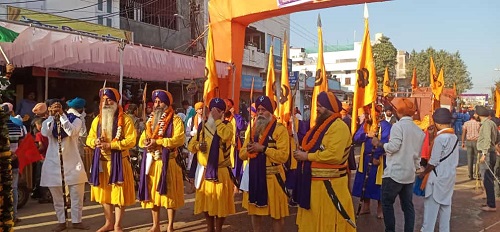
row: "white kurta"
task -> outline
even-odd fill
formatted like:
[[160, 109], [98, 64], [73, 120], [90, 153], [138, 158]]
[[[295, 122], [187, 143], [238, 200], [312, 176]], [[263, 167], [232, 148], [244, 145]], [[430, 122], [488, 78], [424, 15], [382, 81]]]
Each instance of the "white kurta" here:
[[[71, 185], [84, 183], [88, 181], [84, 166], [78, 151], [78, 143], [79, 133], [83, 122], [78, 117], [71, 124], [65, 114], [60, 117], [62, 128], [68, 135], [61, 143], [64, 168], [64, 173], [66, 185]], [[52, 135], [52, 129], [55, 125], [54, 117], [50, 116], [49, 118], [43, 122], [41, 130], [42, 135], [47, 137], [49, 141], [46, 157], [43, 164], [41, 176], [41, 181], [40, 185], [46, 187], [62, 186], [61, 179], [61, 174], [58, 139]]]
[[[445, 133], [440, 133], [442, 130], [438, 132], [438, 136], [434, 140], [434, 144], [432, 148], [431, 157], [428, 164], [435, 166], [436, 175], [433, 170], [429, 175], [429, 178], [425, 190], [425, 198], [432, 196], [437, 203], [444, 205], [451, 205], [452, 201], [453, 190], [456, 178], [456, 169], [458, 165], [459, 157], [459, 144], [454, 149], [454, 146], [458, 138], [455, 134]], [[446, 159], [440, 162], [440, 160], [449, 154], [453, 150], [452, 154]]]

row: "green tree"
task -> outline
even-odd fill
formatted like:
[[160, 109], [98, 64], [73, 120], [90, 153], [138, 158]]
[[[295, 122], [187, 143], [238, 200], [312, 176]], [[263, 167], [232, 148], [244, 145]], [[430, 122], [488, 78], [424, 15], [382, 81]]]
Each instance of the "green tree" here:
[[467, 67], [465, 63], [462, 59], [459, 52], [451, 53], [442, 49], [438, 51], [431, 47], [430, 47], [417, 53], [414, 49], [411, 53], [409, 61], [406, 67], [406, 76], [411, 78], [412, 76], [413, 68], [416, 68], [417, 78], [419, 86], [424, 87], [430, 87], [430, 57], [433, 57], [436, 68], [436, 72], [439, 73], [440, 69], [443, 68], [445, 81], [444, 82], [445, 88], [453, 88], [453, 84], [455, 83], [458, 95], [472, 88], [473, 84], [472, 83], [470, 74], [467, 70]]
[[395, 67], [397, 63], [397, 50], [391, 42], [389, 37], [383, 36], [379, 39], [378, 43], [373, 46], [373, 55], [374, 59], [377, 78], [377, 82], [379, 83], [379, 90], [383, 89], [382, 88], [382, 84], [386, 67], [388, 67], [389, 75], [391, 82], [391, 86], [394, 86], [396, 71]]

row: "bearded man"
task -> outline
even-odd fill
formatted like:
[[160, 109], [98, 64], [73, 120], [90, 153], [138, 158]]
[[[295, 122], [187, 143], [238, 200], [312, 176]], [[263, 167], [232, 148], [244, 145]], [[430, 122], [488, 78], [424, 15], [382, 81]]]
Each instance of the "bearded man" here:
[[160, 232], [160, 207], [164, 207], [167, 209], [168, 221], [167, 231], [174, 231], [173, 225], [175, 214], [175, 210], [184, 205], [184, 190], [182, 169], [177, 163], [175, 159], [179, 155], [177, 148], [183, 146], [185, 138], [183, 121], [180, 117], [176, 115], [171, 105], [173, 101], [172, 95], [168, 91], [162, 90], [154, 90], [152, 93], [152, 98], [154, 102], [154, 110], [147, 121], [145, 130], [142, 134], [139, 141], [139, 147], [145, 148], [143, 156], [140, 174], [139, 191], [139, 199], [143, 208], [147, 208], [151, 209], [153, 224], [150, 232]]
[[48, 138], [49, 143], [42, 168], [40, 186], [48, 187], [51, 193], [56, 214], [59, 224], [52, 230], [57, 232], [66, 230], [65, 205], [64, 201], [67, 197], [63, 195], [63, 188], [65, 188], [62, 183], [61, 172], [61, 155], [63, 160], [64, 176], [65, 183], [64, 184], [68, 186], [71, 205], [71, 212], [72, 228], [86, 230], [90, 228], [82, 224], [82, 214], [85, 183], [87, 182], [87, 177], [81, 157], [78, 152], [78, 141], [79, 135], [82, 125], [82, 121], [76, 116], [72, 114], [67, 114], [63, 109], [65, 104], [62, 100], [56, 99], [48, 99], [47, 103], [50, 116], [42, 123], [41, 134]]
[[348, 186], [347, 160], [351, 143], [351, 137], [347, 125], [342, 121], [340, 113], [343, 106], [332, 92], [321, 92], [317, 97], [317, 117], [315, 126], [308, 131], [302, 141], [302, 150], [294, 151], [294, 158], [298, 160], [297, 183], [293, 196], [294, 201], [298, 203], [299, 207], [296, 221], [299, 231], [356, 231], [354, 224], [354, 211], [351, 197]]
[[216, 231], [222, 231], [223, 222], [227, 216], [235, 213], [235, 208], [233, 196], [233, 183], [230, 176], [230, 168], [231, 164], [229, 151], [233, 137], [233, 130], [232, 125], [227, 122], [223, 122], [223, 114], [226, 109], [226, 105], [223, 99], [215, 98], [209, 102], [210, 115], [204, 125], [198, 129], [198, 134], [189, 143], [188, 150], [197, 154], [197, 159], [198, 163], [195, 180], [196, 192], [194, 211], [195, 214], [204, 213], [209, 232]]
[[239, 155], [242, 160], [249, 160], [248, 170], [249, 178], [248, 192], [244, 192], [242, 206], [248, 210], [248, 214], [251, 215], [253, 231], [258, 232], [262, 231], [261, 227], [263, 216], [271, 216], [273, 223], [273, 231], [283, 231], [284, 217], [289, 216], [288, 202], [288, 198], [285, 192], [285, 173], [282, 165], [288, 160], [290, 143], [287, 129], [283, 124], [279, 123], [273, 113], [276, 107], [276, 103], [266, 96], [262, 96], [256, 99], [255, 105], [258, 115], [252, 128], [247, 129], [244, 143]]
[[101, 99], [100, 110], [100, 114], [93, 121], [86, 142], [91, 148], [95, 149], [92, 162], [90, 182], [91, 186], [91, 200], [99, 203], [103, 205], [106, 222], [97, 232], [112, 231], [122, 231], [121, 221], [126, 207], [135, 203], [135, 197], [134, 180], [131, 166], [128, 161], [129, 157], [129, 150], [135, 146], [137, 136], [133, 120], [129, 116], [124, 113], [122, 108], [118, 103], [121, 97], [118, 91], [113, 88], [104, 88], [100, 90], [99, 95]]

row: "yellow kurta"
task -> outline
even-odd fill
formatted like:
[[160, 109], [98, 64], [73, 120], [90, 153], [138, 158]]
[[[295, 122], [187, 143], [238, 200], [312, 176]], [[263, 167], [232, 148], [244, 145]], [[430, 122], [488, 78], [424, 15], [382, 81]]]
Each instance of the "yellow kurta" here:
[[[142, 201], [140, 205], [144, 208], [153, 208], [153, 206], [158, 206], [168, 208], [176, 209], [184, 205], [184, 190], [183, 175], [181, 167], [177, 163], [175, 159], [178, 154], [176, 149], [170, 153], [167, 171], [167, 195], [161, 195], [157, 190], [159, 180], [161, 176], [163, 163], [161, 159], [152, 162], [147, 181], [147, 183], [150, 199], [149, 201]], [[171, 138], [164, 138], [156, 140], [157, 145], [171, 149], [183, 146], [185, 137], [184, 130], [184, 125], [182, 119], [176, 115], [173, 116], [173, 129]], [[146, 134], [144, 130], [139, 141], [139, 146], [143, 148], [145, 147]]]
[[236, 120], [233, 115], [228, 123], [232, 126], [233, 134], [231, 141], [230, 159], [231, 163], [231, 168], [235, 168], [236, 163], [234, 154], [236, 149], [238, 149], [237, 145], [237, 141], [236, 138], [240, 135], [234, 136], [234, 132], [235, 134], [237, 130], [236, 124]]
[[[313, 180], [311, 186], [311, 194], [310, 209], [308, 210], [299, 207], [296, 222], [300, 231], [309, 232], [309, 231], [324, 232], [330, 232], [334, 231], [343, 232], [356, 231], [356, 229], [349, 225], [345, 220], [338, 212], [329, 196], [322, 180]], [[347, 125], [342, 120], [338, 119], [329, 127], [321, 143], [326, 148], [322, 151], [318, 151], [308, 154], [308, 160], [321, 163], [332, 164], [341, 164], [347, 159], [344, 155], [344, 149], [351, 145], [351, 137]], [[331, 184], [340, 202], [350, 217], [353, 222], [355, 221], [354, 208], [352, 201], [351, 195], [348, 188], [348, 176], [330, 179]]]
[[[101, 157], [106, 157], [108, 160], [101, 160], [102, 170], [99, 174], [99, 178], [100, 186], [91, 186], [91, 200], [103, 204], [109, 204], [123, 206], [135, 204], [135, 196], [134, 179], [131, 165], [129, 157], [129, 150], [135, 146], [137, 136], [133, 121], [128, 115], [124, 114], [124, 124], [122, 129], [123, 139], [111, 142], [111, 150], [121, 150], [123, 159], [123, 167], [124, 183], [119, 185], [117, 184], [108, 185], [111, 168], [111, 161], [109, 161], [109, 157], [110, 155], [103, 151]], [[99, 117], [96, 117], [93, 121], [86, 142], [92, 149], [95, 149], [95, 141], [97, 138], [97, 129], [99, 122]]]
[[[233, 184], [231, 180], [228, 167], [231, 165], [229, 157], [225, 158], [222, 149], [219, 147], [219, 155], [218, 182], [204, 180], [204, 175], [200, 187], [196, 191], [194, 211], [195, 215], [206, 211], [210, 216], [225, 217], [235, 213], [235, 208], [233, 194]], [[205, 138], [207, 145], [207, 152], [202, 152], [198, 150], [199, 146], [197, 145], [201, 142], [202, 136], [201, 134], [199, 138], [193, 137], [188, 145], [188, 150], [193, 153], [197, 153], [198, 163], [202, 166], [206, 167], [208, 162], [208, 152], [210, 149], [213, 137], [207, 132]], [[220, 120], [216, 120], [215, 123], [217, 126], [217, 133], [221, 138], [221, 143], [225, 143], [228, 147], [231, 145], [232, 138], [234, 134], [231, 123], [225, 124]], [[206, 129], [205, 127], [203, 133]]]
[[[268, 215], [275, 219], [280, 219], [289, 216], [288, 198], [279, 184], [274, 173], [266, 176], [268, 197], [268, 205], [265, 207], [257, 207], [253, 204], [249, 204], [248, 200], [249, 196], [248, 192], [244, 192], [243, 197], [242, 206], [247, 209], [249, 215]], [[276, 142], [275, 144], [269, 143], [264, 145], [268, 147], [265, 152], [266, 158], [266, 166], [270, 166], [273, 164], [279, 164], [279, 173], [285, 182], [285, 175], [282, 164], [286, 162], [289, 156], [289, 147], [290, 145], [288, 132], [285, 126], [278, 122], [275, 129], [271, 136]], [[241, 159], [247, 161], [248, 159], [247, 146], [251, 139], [250, 132], [250, 128], [248, 128], [245, 135], [245, 140], [239, 155]]]

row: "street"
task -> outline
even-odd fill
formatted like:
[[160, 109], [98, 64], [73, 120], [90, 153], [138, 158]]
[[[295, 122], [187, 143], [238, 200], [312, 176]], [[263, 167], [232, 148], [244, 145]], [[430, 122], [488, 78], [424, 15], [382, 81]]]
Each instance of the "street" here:
[[[451, 225], [451, 231], [468, 231], [472, 232], [487, 231], [500, 231], [500, 211], [485, 213], [480, 210], [480, 205], [486, 200], [472, 200], [474, 196], [478, 195], [475, 189], [475, 181], [471, 181], [467, 178], [466, 151], [460, 149], [460, 160], [453, 199]], [[26, 206], [19, 210], [19, 215], [22, 221], [15, 227], [16, 231], [25, 232], [34, 231], [50, 231], [57, 223], [52, 204], [41, 204], [31, 199]], [[202, 214], [193, 216], [194, 194], [185, 195], [185, 206], [177, 211], [174, 227], [178, 231], [205, 231], [205, 222]], [[124, 217], [123, 226], [126, 231], [135, 231], [140, 232], [147, 231], [151, 224], [151, 215], [149, 211], [141, 208], [139, 202], [136, 205], [128, 208]], [[242, 194], [236, 194], [235, 199], [237, 213], [227, 218], [225, 227], [225, 231], [251, 231], [250, 218], [241, 206]], [[100, 206], [88, 200], [89, 196], [87, 190], [85, 205], [83, 212], [83, 222], [90, 226], [92, 231], [96, 231], [104, 222], [103, 210]], [[383, 220], [376, 218], [376, 202], [372, 202], [372, 210], [371, 215], [361, 215], [357, 220], [358, 231], [371, 231], [376, 232], [384, 230]], [[415, 231], [419, 231], [422, 222], [423, 208], [423, 198], [414, 196], [415, 214], [416, 214]], [[295, 220], [297, 208], [290, 208], [290, 216], [285, 219], [285, 231], [297, 231]], [[395, 210], [397, 231], [403, 231], [403, 216], [397, 200]], [[162, 231], [166, 230], [166, 210], [162, 210]], [[263, 228], [272, 228], [269, 218]], [[357, 210], [358, 199], [354, 198], [354, 205]]]

